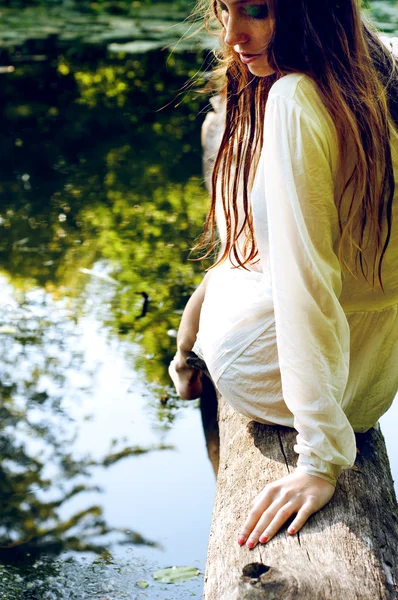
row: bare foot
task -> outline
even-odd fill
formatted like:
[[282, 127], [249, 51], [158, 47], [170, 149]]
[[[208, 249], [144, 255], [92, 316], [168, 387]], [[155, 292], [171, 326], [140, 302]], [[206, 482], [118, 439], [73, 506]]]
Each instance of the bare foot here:
[[171, 362], [168, 370], [177, 392], [181, 399], [186, 400], [191, 400], [200, 397], [202, 393], [202, 372], [186, 364], [186, 358], [178, 352]]

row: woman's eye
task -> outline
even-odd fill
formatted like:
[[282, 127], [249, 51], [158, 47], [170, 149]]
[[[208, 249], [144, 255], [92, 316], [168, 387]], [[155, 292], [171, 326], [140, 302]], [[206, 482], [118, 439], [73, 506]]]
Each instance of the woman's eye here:
[[[252, 5], [248, 5], [243, 8], [244, 13], [250, 18], [259, 19], [263, 19], [268, 18], [269, 14], [269, 10], [267, 4], [254, 4]], [[224, 12], [228, 12], [228, 7], [224, 3], [220, 2], [218, 4], [220, 11]]]
[[268, 7], [265, 5], [250, 5], [245, 7], [245, 11], [248, 16], [252, 18], [259, 19], [264, 19], [268, 17]]
[[[244, 7], [244, 13], [251, 18], [258, 19], [264, 19], [268, 17], [269, 13], [268, 6], [265, 4], [254, 4], [252, 5], [248, 5]], [[224, 12], [228, 12], [228, 7], [224, 3], [220, 2], [218, 4], [220, 11]]]

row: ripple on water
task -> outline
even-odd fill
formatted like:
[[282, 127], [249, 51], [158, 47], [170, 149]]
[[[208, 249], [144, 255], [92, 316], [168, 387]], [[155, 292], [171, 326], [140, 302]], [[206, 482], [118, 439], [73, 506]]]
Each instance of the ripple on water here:
[[148, 561], [143, 561], [142, 557], [133, 557], [127, 561], [115, 561], [101, 558], [92, 560], [70, 558], [65, 561], [46, 558], [38, 560], [30, 566], [21, 567], [0, 565], [0, 597], [6, 600], [21, 600], [25, 598], [43, 600], [134, 600], [138, 599], [183, 600], [192, 597], [201, 597], [203, 585], [203, 575], [182, 583], [166, 585], [156, 582], [151, 576], [159, 567]]

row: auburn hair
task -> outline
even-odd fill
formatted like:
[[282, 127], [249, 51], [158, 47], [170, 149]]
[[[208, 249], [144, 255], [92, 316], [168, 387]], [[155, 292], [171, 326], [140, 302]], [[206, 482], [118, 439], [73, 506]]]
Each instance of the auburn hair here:
[[[358, 263], [368, 284], [369, 266], [363, 253], [370, 244], [374, 251], [372, 270], [372, 288], [376, 272], [382, 289], [381, 266], [391, 236], [392, 206], [395, 188], [390, 142], [390, 118], [398, 129], [398, 60], [378, 37], [378, 32], [361, 12], [359, 0], [266, 0], [270, 17], [274, 19], [275, 25], [267, 50], [269, 65], [275, 72], [266, 78], [252, 75], [233, 49], [224, 43], [224, 32], [217, 0], [208, 5], [206, 22], [221, 38], [221, 49], [218, 55], [219, 63], [213, 74], [226, 106], [225, 128], [212, 173], [212, 199], [202, 238], [197, 247], [207, 247], [204, 258], [209, 256], [216, 245], [215, 224], [217, 187], [220, 191], [226, 226], [226, 241], [220, 256], [213, 267], [229, 258], [235, 266], [244, 267], [258, 258], [250, 207], [250, 188], [262, 145], [264, 113], [270, 88], [280, 78], [289, 73], [303, 73], [314, 81], [323, 102], [334, 122], [338, 138], [340, 167], [345, 169], [348, 144], [357, 155], [352, 173], [345, 173], [346, 182], [337, 203], [340, 231], [338, 258], [355, 277], [352, 266], [358, 275]], [[342, 214], [341, 201], [349, 186], [353, 193], [348, 213]], [[237, 193], [242, 183], [243, 221], [238, 222]], [[245, 240], [243, 254], [239, 251], [238, 240], [243, 233]], [[344, 246], [349, 247], [349, 259], [345, 255]]]

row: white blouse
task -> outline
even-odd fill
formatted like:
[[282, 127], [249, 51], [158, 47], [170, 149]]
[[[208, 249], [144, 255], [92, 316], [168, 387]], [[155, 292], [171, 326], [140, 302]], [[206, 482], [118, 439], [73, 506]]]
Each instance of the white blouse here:
[[[322, 102], [314, 82], [303, 74], [289, 74], [277, 81], [271, 89], [265, 112], [264, 141], [252, 192], [252, 205], [254, 228], [260, 261], [249, 273], [225, 263], [211, 272], [201, 315], [197, 344], [194, 348], [206, 361], [216, 384], [224, 372], [264, 330], [266, 320], [275, 321], [276, 341], [283, 397], [288, 415], [278, 421], [293, 426], [298, 433], [294, 449], [298, 454], [297, 469], [335, 483], [342, 467], [353, 466], [356, 455], [355, 432], [366, 432], [388, 410], [398, 389], [398, 139], [396, 130], [391, 126], [391, 143], [396, 186], [393, 208], [393, 228], [382, 271], [385, 294], [378, 285], [374, 292], [361, 275], [357, 279], [345, 269], [343, 274], [337, 255], [340, 234], [336, 204], [338, 191], [345, 182], [338, 170], [338, 141], [334, 124]], [[349, 206], [350, 187], [343, 198], [343, 211]], [[373, 254], [366, 255], [371, 268]], [[257, 367], [254, 360], [251, 368], [254, 375]]]

